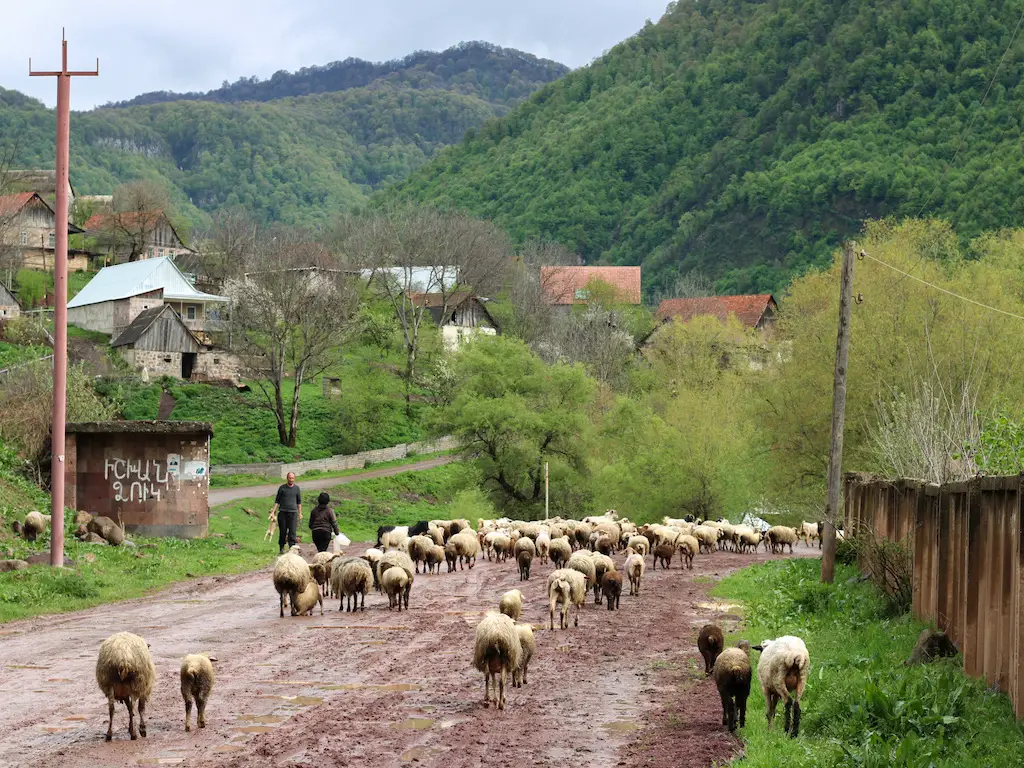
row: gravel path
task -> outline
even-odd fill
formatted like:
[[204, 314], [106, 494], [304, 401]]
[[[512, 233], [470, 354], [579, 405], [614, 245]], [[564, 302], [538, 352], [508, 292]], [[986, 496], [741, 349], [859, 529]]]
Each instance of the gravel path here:
[[[532, 580], [520, 584], [514, 563], [479, 562], [473, 570], [416, 576], [409, 612], [388, 612], [386, 598], [371, 593], [364, 613], [339, 613], [336, 600], [327, 602], [325, 616], [280, 619], [269, 571], [183, 583], [150, 597], [58, 616], [0, 625], [0, 766], [94, 767], [118, 765], [253, 766], [337, 765], [386, 767], [414, 764], [450, 768], [477, 766], [706, 766], [725, 761], [739, 753], [740, 743], [721, 728], [719, 695], [705, 675], [694, 642], [699, 627], [712, 618], [726, 625], [739, 620], [731, 607], [714, 603], [707, 595], [713, 578], [768, 557], [720, 552], [696, 557], [694, 570], [647, 571], [640, 597], [621, 596], [621, 610], [612, 613], [588, 599], [577, 629], [548, 631], [545, 585], [551, 566], [535, 563]], [[483, 677], [470, 667], [473, 627], [504, 590], [521, 586], [528, 604], [524, 618], [537, 628], [537, 649], [526, 688], [510, 690], [505, 713], [482, 707]], [[118, 705], [113, 743], [104, 743], [106, 704], [94, 681], [95, 652], [106, 635], [123, 630], [138, 632], [150, 643], [159, 679], [147, 712], [148, 738], [129, 742], [124, 706]], [[182, 655], [201, 651], [217, 657], [217, 680], [204, 729], [185, 734], [177, 671]], [[818, 551], [798, 547], [797, 556], [817, 556]]]

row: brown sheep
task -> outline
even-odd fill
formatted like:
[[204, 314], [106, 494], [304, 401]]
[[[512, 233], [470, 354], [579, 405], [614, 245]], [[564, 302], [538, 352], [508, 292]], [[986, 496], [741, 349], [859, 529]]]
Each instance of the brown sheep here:
[[181, 692], [185, 705], [185, 731], [189, 733], [192, 706], [194, 698], [197, 708], [197, 726], [201, 729], [206, 727], [205, 713], [206, 705], [214, 683], [214, 672], [211, 658], [200, 654], [190, 654], [183, 658], [180, 669]]
[[622, 576], [617, 571], [611, 570], [605, 572], [602, 577], [601, 588], [607, 603], [608, 610], [615, 610], [619, 608], [620, 599], [622, 587]]
[[700, 630], [697, 643], [700, 652], [704, 660], [705, 666], [705, 674], [710, 676], [718, 655], [722, 652], [724, 645], [724, 639], [722, 631], [716, 624], [707, 624]]

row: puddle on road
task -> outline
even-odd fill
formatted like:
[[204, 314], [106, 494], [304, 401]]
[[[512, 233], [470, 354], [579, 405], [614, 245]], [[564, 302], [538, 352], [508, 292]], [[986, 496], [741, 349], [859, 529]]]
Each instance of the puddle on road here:
[[415, 747], [401, 754], [400, 761], [405, 762], [420, 761], [430, 757], [436, 756], [445, 750], [437, 747]]
[[[177, 755], [175, 756], [168, 756], [145, 758], [141, 758], [136, 761], [138, 765], [173, 765], [182, 763], [186, 760], [186, 756], [182, 755]], [[183, 750], [175, 750], [179, 752]]]
[[601, 726], [605, 729], [612, 732], [629, 732], [639, 730], [640, 725], [633, 721], [624, 720], [622, 721], [616, 721], [605, 723]]
[[69, 683], [73, 682], [73, 680], [66, 678], [50, 678], [45, 681], [48, 683]]
[[71, 730], [75, 730], [78, 726], [70, 725], [63, 725], [61, 726], [39, 726], [43, 731], [49, 733], [59, 733]]
[[65, 721], [84, 721], [88, 720], [88, 715], [72, 715], [64, 718]]
[[8, 669], [40, 670], [46, 670], [51, 668], [48, 666], [28, 665], [6, 665]]
[[263, 681], [258, 681], [257, 684], [262, 685], [296, 686], [317, 687], [320, 683], [313, 681], [287, 681], [265, 680]]
[[275, 730], [275, 726], [261, 725], [236, 727], [232, 730], [250, 734], [258, 734], [271, 732]]
[[318, 630], [322, 629], [339, 630], [361, 630], [392, 631], [406, 631], [411, 629], [407, 626], [383, 626], [361, 625], [316, 625], [304, 627], [305, 630]]
[[286, 720], [288, 718], [282, 716], [268, 715], [260, 715], [247, 714], [243, 715], [239, 715], [236, 719], [240, 721], [266, 725], [271, 724], [278, 724]]
[[741, 605], [732, 603], [706, 602], [697, 602], [696, 607], [706, 610], [710, 610], [718, 612], [723, 612], [742, 607]]
[[410, 718], [400, 723], [396, 724], [396, 727], [400, 729], [423, 730], [431, 728], [435, 721], [434, 719], [420, 718]]
[[280, 700], [287, 704], [300, 707], [316, 705], [323, 703], [323, 698], [318, 697], [300, 696], [285, 696], [264, 695], [256, 697], [262, 699], [271, 699]]
[[383, 684], [347, 683], [347, 684], [319, 686], [321, 690], [335, 691], [336, 690], [346, 691], [363, 690], [376, 690], [394, 692], [419, 690], [420, 686], [411, 683]]

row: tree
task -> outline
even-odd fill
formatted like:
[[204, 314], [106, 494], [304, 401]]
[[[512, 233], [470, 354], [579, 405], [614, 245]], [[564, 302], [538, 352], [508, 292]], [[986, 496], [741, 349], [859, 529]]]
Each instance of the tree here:
[[455, 359], [456, 396], [439, 417], [442, 427], [458, 437], [464, 454], [476, 462], [481, 472], [483, 486], [501, 507], [532, 517], [544, 509], [544, 463], [550, 463], [553, 507], [565, 513], [581, 508], [587, 490], [584, 478], [588, 448], [588, 427], [587, 410], [596, 389], [581, 367], [562, 364], [546, 365], [522, 342], [505, 336], [483, 337], [459, 352]]
[[[320, 244], [303, 234], [282, 230], [267, 246], [259, 249], [249, 258], [244, 276], [230, 285], [234, 301], [233, 318], [237, 349], [247, 362], [247, 372], [263, 396], [265, 406], [275, 414], [280, 442], [290, 447], [295, 447], [299, 423], [302, 385], [322, 373], [340, 357], [341, 347], [351, 330], [358, 303], [357, 283]], [[291, 381], [290, 393], [285, 381]]]
[[[13, 291], [14, 283], [14, 275], [21, 265], [22, 261], [21, 249], [15, 234], [18, 213], [12, 206], [0, 205], [0, 282]], [[18, 145], [10, 144], [0, 148], [0, 198], [11, 193], [11, 166]]]
[[221, 284], [230, 279], [239, 277], [256, 250], [262, 233], [259, 225], [246, 209], [238, 207], [215, 212], [209, 225], [199, 236], [199, 246], [196, 253], [175, 259], [180, 269], [194, 272], [215, 283]]
[[147, 249], [153, 242], [156, 231], [170, 214], [170, 201], [166, 189], [152, 182], [138, 181], [120, 185], [114, 192], [113, 209], [110, 213], [101, 215], [97, 235], [100, 245], [108, 250], [116, 260], [133, 262], [143, 257]]
[[424, 324], [431, 306], [445, 319], [466, 294], [485, 296], [496, 294], [503, 286], [510, 256], [506, 237], [491, 224], [456, 213], [439, 212], [433, 209], [403, 206], [347, 217], [339, 221], [334, 234], [338, 248], [363, 269], [373, 287], [391, 306], [398, 324], [406, 358], [404, 374], [407, 408], [411, 408], [412, 389], [417, 372]]

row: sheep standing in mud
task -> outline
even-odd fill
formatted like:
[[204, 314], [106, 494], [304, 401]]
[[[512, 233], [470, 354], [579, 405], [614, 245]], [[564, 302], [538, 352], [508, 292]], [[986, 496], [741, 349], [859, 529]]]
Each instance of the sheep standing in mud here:
[[491, 689], [495, 687], [494, 698], [497, 709], [504, 710], [506, 701], [505, 690], [507, 676], [520, 666], [522, 651], [521, 640], [514, 621], [504, 614], [489, 612], [476, 627], [473, 660], [474, 667], [485, 674], [485, 706], [489, 706], [491, 699]]
[[199, 654], [191, 654], [184, 657], [181, 664], [180, 671], [181, 692], [185, 705], [185, 731], [189, 733], [192, 705], [194, 699], [197, 707], [197, 726], [202, 730], [206, 725], [205, 710], [214, 682], [214, 672], [210, 657]]
[[[144, 716], [146, 705], [151, 695], [156, 678], [156, 671], [146, 641], [137, 635], [125, 631], [110, 636], [101, 644], [95, 672], [98, 685], [108, 699], [109, 722], [105, 740], [112, 741], [115, 700], [124, 703], [129, 713], [129, 731], [131, 740], [136, 740], [140, 734], [144, 739], [147, 734]], [[136, 730], [134, 708], [137, 702], [139, 724]]]

